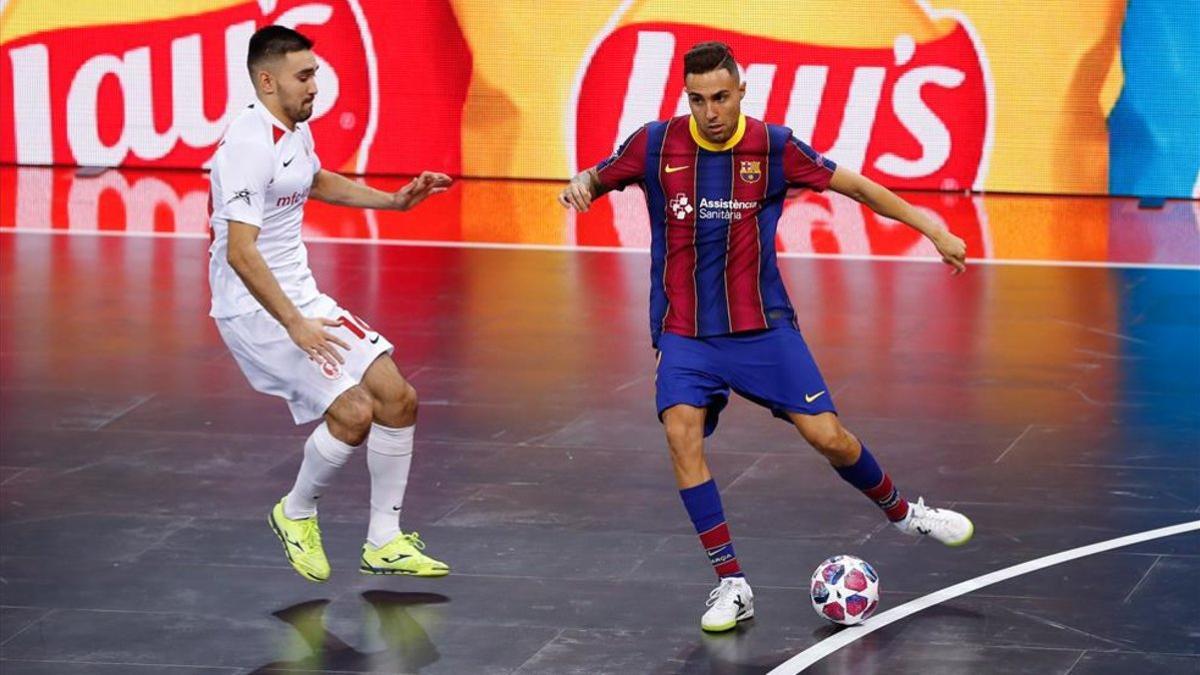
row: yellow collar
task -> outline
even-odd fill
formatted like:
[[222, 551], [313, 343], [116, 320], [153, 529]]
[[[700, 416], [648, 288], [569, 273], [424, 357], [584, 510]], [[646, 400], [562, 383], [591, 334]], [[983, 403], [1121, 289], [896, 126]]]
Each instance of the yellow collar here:
[[689, 130], [694, 141], [702, 148], [711, 152], [721, 152], [729, 150], [738, 144], [744, 135], [746, 127], [746, 119], [744, 115], [740, 115], [735, 133], [724, 144], [717, 144], [707, 140], [701, 134], [695, 119], [693, 116], [689, 115]]

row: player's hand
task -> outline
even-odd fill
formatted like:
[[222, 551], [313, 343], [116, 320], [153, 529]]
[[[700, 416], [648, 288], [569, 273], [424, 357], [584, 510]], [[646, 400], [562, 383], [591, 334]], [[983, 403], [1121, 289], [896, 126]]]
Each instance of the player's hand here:
[[393, 202], [398, 210], [407, 210], [411, 209], [432, 195], [442, 193], [449, 189], [453, 181], [450, 177], [445, 174], [428, 171], [424, 171], [400, 190], [393, 194]]
[[289, 336], [297, 346], [312, 358], [327, 363], [332, 366], [344, 363], [344, 357], [333, 347], [338, 346], [347, 351], [351, 348], [348, 344], [326, 330], [326, 328], [341, 326], [340, 322], [325, 318], [304, 318], [287, 327]]
[[952, 267], [952, 275], [958, 275], [966, 270], [966, 244], [962, 239], [947, 231], [943, 231], [933, 236], [932, 240], [943, 261]]
[[589, 209], [593, 199], [592, 191], [589, 182], [586, 178], [586, 174], [581, 174], [571, 180], [568, 185], [558, 196], [559, 203], [566, 208], [573, 208], [580, 212], [585, 212]]

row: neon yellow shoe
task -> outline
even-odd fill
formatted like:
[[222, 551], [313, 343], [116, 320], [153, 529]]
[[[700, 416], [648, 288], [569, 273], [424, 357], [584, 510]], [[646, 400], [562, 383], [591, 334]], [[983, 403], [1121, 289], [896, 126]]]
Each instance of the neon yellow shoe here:
[[269, 524], [283, 545], [286, 557], [296, 571], [306, 579], [316, 582], [324, 582], [330, 577], [330, 567], [322, 546], [317, 516], [294, 520], [287, 518], [284, 512], [284, 500], [282, 499], [274, 507], [268, 519]]
[[436, 577], [448, 575], [450, 571], [449, 565], [421, 553], [425, 547], [417, 532], [409, 534], [401, 533], [382, 547], [377, 548], [368, 542], [363, 545], [360, 569], [363, 574], [398, 574], [428, 577]]

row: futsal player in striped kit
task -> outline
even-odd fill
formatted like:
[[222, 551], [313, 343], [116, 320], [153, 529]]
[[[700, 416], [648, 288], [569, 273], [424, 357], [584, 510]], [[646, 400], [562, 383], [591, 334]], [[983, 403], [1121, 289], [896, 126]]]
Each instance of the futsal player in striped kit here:
[[775, 232], [788, 188], [832, 189], [912, 227], [929, 238], [955, 275], [965, 270], [965, 243], [886, 188], [827, 159], [793, 136], [790, 129], [746, 117], [739, 110], [746, 89], [729, 46], [712, 42], [695, 45], [684, 57], [684, 74], [691, 114], [646, 124], [630, 136], [613, 156], [574, 177], [558, 198], [563, 205], [585, 212], [593, 200], [610, 191], [638, 183], [645, 192], [652, 228], [650, 326], [657, 354], [656, 405], [666, 433], [681, 498], [719, 580], [700, 623], [709, 632], [727, 631], [753, 616], [753, 594], [738, 561], [717, 488], [703, 455], [703, 440], [714, 431], [731, 389], [794, 425], [803, 438], [829, 461], [838, 474], [874, 502], [900, 531], [914, 536], [930, 536], [949, 546], [963, 545], [973, 536], [973, 523], [960, 513], [906, 501], [865, 445], [840, 424], [831, 394], [801, 334], [775, 259]]

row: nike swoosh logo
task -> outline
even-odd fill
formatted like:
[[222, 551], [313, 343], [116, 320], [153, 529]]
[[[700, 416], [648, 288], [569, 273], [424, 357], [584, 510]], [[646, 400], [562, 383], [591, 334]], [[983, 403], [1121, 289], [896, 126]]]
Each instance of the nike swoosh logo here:
[[283, 167], [288, 167], [292, 162], [295, 158], [295, 156], [292, 157], [292, 158], [284, 162], [283, 163]]
[[823, 390], [813, 395], [805, 395], [806, 403], [810, 404], [819, 398], [827, 392]]
[[377, 333], [373, 338], [369, 339], [370, 344], [375, 344], [379, 342], [380, 337]]
[[689, 165], [681, 166], [677, 167], [673, 167], [668, 164], [665, 168], [665, 172], [669, 174], [684, 170], [691, 167]]

